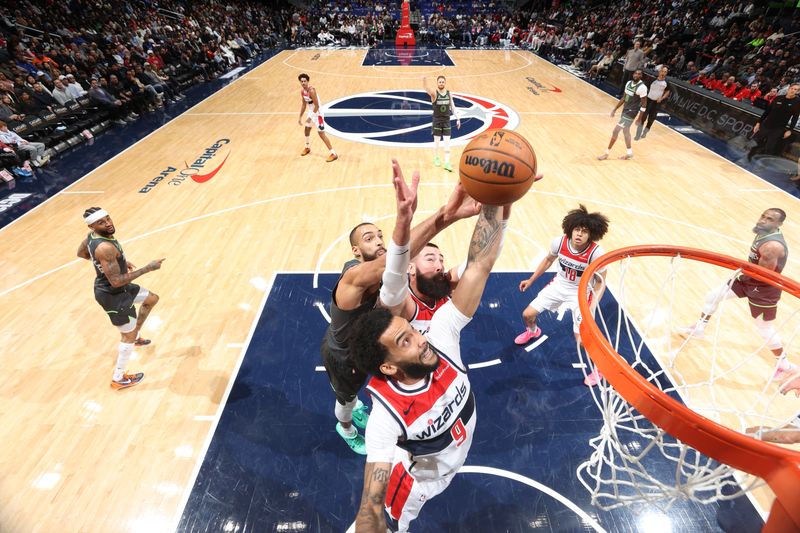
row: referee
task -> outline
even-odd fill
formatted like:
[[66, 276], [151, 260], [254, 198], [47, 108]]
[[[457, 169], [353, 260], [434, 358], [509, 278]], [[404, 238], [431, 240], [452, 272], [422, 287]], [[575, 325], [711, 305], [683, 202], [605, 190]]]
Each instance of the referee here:
[[777, 155], [781, 152], [783, 141], [790, 137], [800, 115], [800, 99], [798, 95], [800, 91], [800, 82], [791, 83], [785, 96], [777, 96], [766, 109], [756, 124], [753, 129], [756, 144], [749, 152], [746, 159], [750, 160], [757, 153], [763, 153]]
[[647, 97], [646, 111], [640, 115], [636, 135], [634, 140], [644, 139], [655, 121], [660, 104], [664, 100], [668, 98], [670, 91], [666, 78], [669, 70], [667, 66], [662, 66], [659, 70], [658, 77], [651, 82]]

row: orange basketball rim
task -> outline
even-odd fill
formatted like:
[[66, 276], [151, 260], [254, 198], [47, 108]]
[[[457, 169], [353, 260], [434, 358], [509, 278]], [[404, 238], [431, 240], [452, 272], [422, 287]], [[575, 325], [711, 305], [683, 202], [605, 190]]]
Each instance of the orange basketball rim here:
[[[652, 385], [625, 361], [615, 350], [603, 334], [592, 316], [587, 298], [579, 298], [579, 305], [583, 320], [579, 328], [583, 345], [604, 377], [624, 399], [652, 422], [674, 437], [711, 458], [764, 479], [777, 496], [763, 530], [768, 533], [777, 532], [800, 531], [800, 453], [758, 440], [721, 425], [697, 413]], [[694, 248], [659, 245], [641, 245], [623, 248], [607, 253], [590, 264], [580, 281], [579, 294], [588, 294], [588, 284], [598, 270], [614, 262], [636, 256], [674, 256], [704, 262], [733, 270], [740, 270], [745, 274], [800, 298], [800, 283], [757, 265], [720, 254]]]

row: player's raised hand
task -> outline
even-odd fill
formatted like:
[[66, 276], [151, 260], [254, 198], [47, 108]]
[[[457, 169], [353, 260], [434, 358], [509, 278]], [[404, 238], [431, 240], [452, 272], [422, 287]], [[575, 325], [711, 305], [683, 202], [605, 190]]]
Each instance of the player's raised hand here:
[[417, 194], [420, 177], [419, 171], [413, 171], [411, 179], [411, 185], [407, 184], [404, 178], [402, 170], [397, 160], [392, 158], [393, 180], [393, 184], [395, 191], [398, 218], [403, 218], [410, 221], [417, 208], [418, 200]]
[[469, 218], [478, 214], [481, 209], [481, 204], [475, 200], [470, 196], [459, 182], [454, 189], [449, 198], [447, 203], [444, 208], [444, 216], [448, 222], [456, 221], [465, 218]]

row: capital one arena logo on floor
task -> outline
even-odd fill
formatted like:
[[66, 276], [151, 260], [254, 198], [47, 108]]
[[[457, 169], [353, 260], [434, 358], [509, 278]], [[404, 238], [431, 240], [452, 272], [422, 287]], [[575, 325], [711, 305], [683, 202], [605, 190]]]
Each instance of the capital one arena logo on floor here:
[[230, 139], [222, 138], [210, 145], [190, 163], [185, 161], [182, 168], [168, 166], [139, 190], [139, 193], [148, 193], [165, 180], [169, 186], [181, 186], [188, 178], [197, 183], [205, 183], [212, 179], [222, 168], [230, 154], [230, 149], [222, 153], [222, 149], [230, 143]]
[[[433, 107], [430, 96], [422, 90], [390, 90], [356, 94], [327, 103], [321, 107], [326, 126], [325, 130], [338, 137], [353, 141], [382, 146], [427, 147], [434, 145], [431, 131]], [[508, 106], [485, 97], [452, 92], [455, 107], [461, 122], [461, 129], [456, 127], [455, 116], [451, 119], [453, 145], [465, 145], [475, 136], [488, 129], [515, 129], [519, 124], [519, 115]]]

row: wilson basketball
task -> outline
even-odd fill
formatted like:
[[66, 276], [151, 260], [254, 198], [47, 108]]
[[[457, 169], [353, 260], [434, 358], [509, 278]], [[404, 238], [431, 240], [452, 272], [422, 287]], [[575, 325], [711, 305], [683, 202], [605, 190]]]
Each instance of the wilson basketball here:
[[519, 134], [509, 130], [499, 129], [485, 131], [471, 140], [464, 150], [460, 160], [459, 169], [460, 181], [470, 196], [481, 203], [489, 205], [502, 205], [514, 202], [526, 194], [534, 181], [537, 165], [536, 155], [527, 140]]

